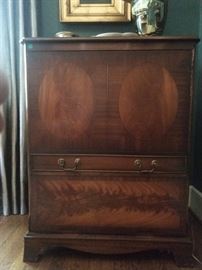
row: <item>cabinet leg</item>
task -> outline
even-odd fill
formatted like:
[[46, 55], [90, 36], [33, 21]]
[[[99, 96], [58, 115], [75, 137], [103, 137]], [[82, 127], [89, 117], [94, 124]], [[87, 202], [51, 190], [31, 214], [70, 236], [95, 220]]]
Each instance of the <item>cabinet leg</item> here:
[[179, 267], [192, 267], [196, 265], [197, 265], [197, 261], [195, 259], [192, 254], [192, 247], [187, 247], [176, 250], [178, 249], [172, 251], [176, 264]]
[[24, 242], [24, 254], [23, 261], [26, 262], [36, 262], [38, 261], [40, 256], [46, 249], [46, 245], [43, 244], [39, 241], [34, 240], [36, 239], [30, 239], [25, 237]]

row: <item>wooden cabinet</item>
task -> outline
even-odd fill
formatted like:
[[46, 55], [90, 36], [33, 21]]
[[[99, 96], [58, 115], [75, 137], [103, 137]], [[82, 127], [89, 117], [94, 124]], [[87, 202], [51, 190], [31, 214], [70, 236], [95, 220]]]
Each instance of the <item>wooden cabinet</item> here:
[[191, 259], [192, 245], [189, 226], [188, 209], [188, 186], [190, 181], [191, 119], [192, 104], [194, 47], [197, 40], [193, 38], [161, 37], [150, 37], [146, 38], [90, 38], [54, 39], [28, 39], [24, 41], [27, 58], [28, 135], [29, 139], [29, 204], [30, 210], [29, 231], [25, 238], [24, 261], [35, 261], [42, 252], [50, 247], [63, 246], [68, 248], [96, 253], [128, 253], [151, 249], [170, 250], [175, 256], [178, 263]]

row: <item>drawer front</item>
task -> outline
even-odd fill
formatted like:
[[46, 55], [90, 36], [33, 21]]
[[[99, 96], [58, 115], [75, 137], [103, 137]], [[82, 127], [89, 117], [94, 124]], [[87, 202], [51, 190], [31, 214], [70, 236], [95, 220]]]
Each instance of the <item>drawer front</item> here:
[[73, 176], [43, 174], [42, 175], [36, 173], [31, 176], [30, 188], [31, 186], [30, 209], [30, 232], [88, 233], [117, 234], [133, 234], [152, 233], [158, 235], [183, 235], [186, 233], [187, 185], [187, 179], [184, 177], [155, 177], [155, 179], [148, 176], [143, 177], [139, 176], [135, 177], [125, 176], [120, 174], [116, 177], [107, 175], [103, 176]]
[[31, 171], [61, 171], [72, 172], [76, 171], [80, 172], [85, 171], [104, 171], [119, 172], [144, 173], [169, 173], [167, 172], [181, 173], [186, 172], [187, 168], [187, 162], [186, 157], [173, 157], [151, 156], [115, 156], [93, 155], [31, 155]]

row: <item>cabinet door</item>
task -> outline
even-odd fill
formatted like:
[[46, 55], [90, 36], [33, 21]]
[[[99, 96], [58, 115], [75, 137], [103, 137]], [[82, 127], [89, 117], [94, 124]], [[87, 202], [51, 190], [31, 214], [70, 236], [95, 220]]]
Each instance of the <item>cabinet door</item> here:
[[141, 154], [187, 154], [188, 148], [190, 105], [191, 51], [170, 50], [166, 51], [86, 51], [56, 52], [52, 51], [42, 52], [38, 51], [28, 52], [28, 80], [29, 130], [30, 148], [31, 152], [64, 153]]
[[120, 174], [115, 176], [111, 175], [91, 175], [69, 174], [69, 175], [54, 173], [56, 174], [38, 174], [32, 175], [31, 187], [30, 212], [30, 231], [37, 232], [90, 233], [94, 234], [99, 233], [108, 234], [131, 234], [152, 233], [156, 235], [185, 235], [187, 231], [187, 212], [186, 208], [187, 204], [187, 181], [186, 177], [174, 176], [128, 176]]

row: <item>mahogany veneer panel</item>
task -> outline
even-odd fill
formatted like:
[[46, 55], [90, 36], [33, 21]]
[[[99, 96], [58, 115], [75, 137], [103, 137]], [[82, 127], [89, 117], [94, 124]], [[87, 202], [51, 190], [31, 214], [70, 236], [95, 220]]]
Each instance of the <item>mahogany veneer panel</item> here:
[[142, 51], [116, 52], [77, 52], [30, 52], [28, 56], [29, 93], [28, 101], [35, 106], [29, 106], [29, 116], [31, 123], [29, 131], [35, 136], [30, 136], [30, 150], [37, 152], [51, 152], [94, 153], [129, 154], [133, 153], [140, 154], [177, 153], [186, 154], [187, 150], [189, 131], [190, 86], [191, 70], [191, 52], [177, 51], [140, 52]]
[[158, 234], [170, 234], [181, 235], [187, 233], [186, 214], [186, 179], [172, 179], [168, 177], [160, 178], [137, 177], [136, 181], [133, 177], [124, 177], [118, 176], [114, 177], [100, 176], [85, 176], [81, 175], [68, 177], [55, 175], [54, 176], [44, 175], [39, 176], [37, 175], [32, 177], [32, 191], [35, 195], [30, 202], [30, 211], [36, 214], [31, 218], [30, 230], [36, 232], [66, 232], [89, 233], [136, 234], [140, 232]]

